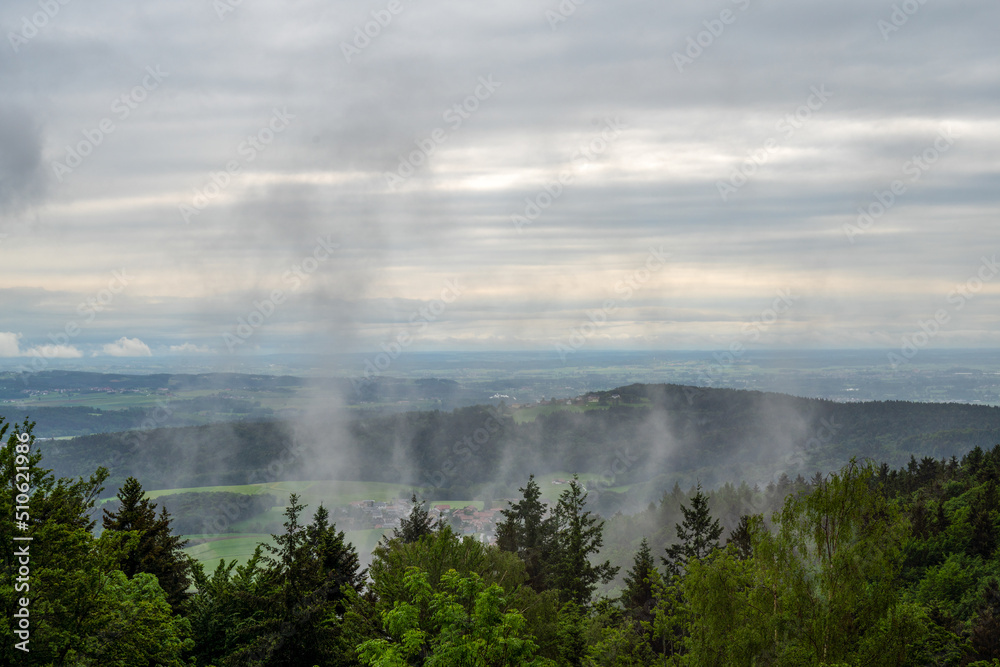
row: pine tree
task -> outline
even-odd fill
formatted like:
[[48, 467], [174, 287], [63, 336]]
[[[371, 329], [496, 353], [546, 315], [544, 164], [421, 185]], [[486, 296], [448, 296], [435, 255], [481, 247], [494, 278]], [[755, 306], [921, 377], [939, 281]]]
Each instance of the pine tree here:
[[1000, 586], [995, 578], [988, 581], [983, 591], [983, 597], [971, 628], [971, 640], [972, 648], [979, 660], [985, 661], [1000, 658]]
[[632, 568], [625, 574], [624, 579], [625, 588], [619, 599], [624, 609], [636, 622], [650, 622], [653, 617], [652, 611], [656, 603], [653, 590], [654, 581], [658, 581], [659, 577], [647, 539], [643, 538], [639, 550], [635, 556]]
[[528, 484], [520, 489], [523, 499], [500, 512], [505, 518], [497, 528], [497, 545], [503, 550], [517, 554], [525, 564], [530, 586], [540, 592], [547, 588], [548, 563], [553, 547], [555, 525], [552, 517], [546, 518], [547, 505], [540, 500], [541, 496], [540, 488], [534, 480], [534, 476], [530, 474]]
[[410, 498], [413, 506], [409, 515], [401, 520], [400, 528], [393, 528], [393, 539], [398, 539], [407, 544], [415, 542], [425, 535], [431, 534], [434, 530], [434, 523], [430, 517], [425, 500], [418, 503], [414, 493]]
[[718, 541], [722, 534], [723, 530], [718, 520], [711, 517], [708, 506], [708, 496], [703, 493], [699, 482], [689, 508], [681, 504], [681, 510], [684, 516], [682, 524], [675, 524], [676, 534], [679, 542], [666, 548], [667, 557], [661, 558], [669, 576], [679, 575], [683, 572], [688, 562], [693, 559], [703, 559], [719, 546]]
[[290, 666], [324, 664], [348, 664], [350, 648], [344, 645], [340, 620], [345, 610], [345, 586], [360, 591], [365, 573], [358, 571], [359, 563], [356, 551], [341, 532], [328, 522], [329, 513], [321, 504], [309, 525], [302, 525], [300, 518], [305, 507], [297, 494], [290, 494], [283, 534], [272, 536], [273, 545], [263, 545], [268, 554], [261, 559], [266, 568], [251, 587], [238, 595], [244, 608], [251, 610], [252, 619], [234, 630], [230, 643], [239, 645], [227, 662], [231, 664], [261, 664]]
[[753, 554], [750, 525], [750, 516], [745, 514], [740, 517], [739, 525], [730, 534], [727, 540], [727, 545], [733, 545], [736, 556], [739, 560], [748, 560]]
[[972, 535], [969, 547], [969, 554], [979, 556], [985, 560], [989, 560], [998, 544], [995, 516], [997, 512], [998, 502], [998, 490], [996, 481], [990, 480], [983, 485], [980, 493], [971, 505], [970, 512]]
[[607, 583], [616, 576], [619, 568], [611, 566], [610, 560], [594, 566], [590, 561], [590, 556], [599, 552], [603, 544], [603, 531], [604, 521], [585, 509], [587, 494], [575, 474], [568, 488], [561, 493], [554, 515], [557, 527], [554, 566], [554, 583], [564, 601], [570, 601], [582, 607], [588, 606], [598, 583]]
[[103, 529], [120, 532], [133, 531], [139, 532], [139, 542], [135, 549], [124, 555], [119, 564], [120, 569], [130, 578], [142, 572], [154, 575], [167, 595], [167, 600], [176, 614], [180, 611], [190, 596], [187, 590], [190, 584], [190, 559], [181, 551], [188, 542], [172, 534], [170, 525], [171, 519], [165, 508], [161, 508], [160, 516], [156, 516], [156, 504], [147, 499], [139, 481], [133, 477], [129, 477], [120, 489], [118, 495], [120, 505], [117, 512], [103, 511]]

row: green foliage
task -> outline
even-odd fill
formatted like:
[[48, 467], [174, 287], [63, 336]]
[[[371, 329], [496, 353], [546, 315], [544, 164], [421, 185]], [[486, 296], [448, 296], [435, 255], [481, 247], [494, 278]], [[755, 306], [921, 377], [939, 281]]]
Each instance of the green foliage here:
[[[275, 545], [262, 545], [267, 554], [262, 557], [260, 547], [244, 568], [237, 568], [235, 578], [227, 582], [232, 565], [221, 563], [211, 583], [214, 597], [200, 615], [197, 631], [222, 647], [223, 665], [275, 665], [350, 664], [353, 647], [345, 642], [340, 621], [353, 594], [361, 589], [364, 573], [359, 571], [359, 562], [353, 546], [345, 541], [344, 534], [328, 523], [328, 512], [320, 505], [309, 525], [299, 522], [304, 506], [299, 504], [297, 494], [291, 494], [285, 513], [284, 533], [272, 536]], [[235, 610], [235, 626], [221, 637], [207, 612]]]
[[584, 664], [590, 667], [643, 667], [657, 663], [657, 658], [646, 638], [631, 624], [625, 624], [602, 629], [600, 640], [590, 646]]
[[693, 559], [705, 559], [714, 549], [718, 548], [723, 529], [718, 520], [712, 518], [708, 506], [708, 496], [703, 493], [699, 483], [696, 493], [691, 499], [690, 508], [682, 505], [681, 509], [684, 518], [682, 523], [675, 526], [678, 543], [670, 546], [666, 549], [667, 556], [661, 560], [670, 576], [679, 576]]
[[[523, 479], [530, 472], [548, 473], [567, 470], [604, 475], [615, 463], [618, 447], [637, 463], [615, 476], [616, 484], [634, 484], [668, 476], [647, 489], [653, 498], [679, 478], [686, 484], [700, 478], [710, 488], [742, 476], [751, 480], [769, 477], [790, 464], [786, 457], [759, 444], [776, 439], [795, 441], [804, 432], [816, 433], [826, 424], [836, 425], [824, 446], [792, 460], [790, 474], [837, 469], [859, 452], [896, 466], [905, 464], [912, 453], [921, 458], [957, 456], [976, 446], [987, 448], [1000, 441], [1000, 409], [986, 406], [917, 404], [893, 401], [842, 404], [761, 392], [663, 385], [635, 385], [614, 389], [625, 405], [573, 413], [557, 411], [521, 425], [483, 405], [463, 409], [362, 417], [350, 422], [349, 458], [357, 462], [351, 477], [372, 481], [435, 485], [443, 497], [468, 498], [458, 494], [495, 481], [496, 470], [510, 470], [509, 480]], [[102, 434], [46, 444], [48, 461], [61, 476], [85, 474], [114, 457], [119, 461], [112, 482], [119, 485], [129, 474], [142, 480], [147, 489], [233, 484], [253, 478], [262, 479], [274, 460], [303, 459], [291, 423], [262, 421]], [[656, 456], [658, 444], [645, 429], [652, 415], [681, 429], [685, 446], [669, 460]], [[405, 449], [413, 462], [412, 469], [386, 465], [398, 445]], [[910, 491], [936, 471], [932, 467], [916, 460]], [[286, 465], [287, 478], [308, 479], [313, 471], [300, 465]], [[488, 431], [487, 445], [464, 441], [480, 429]], [[738, 518], [716, 513], [731, 528]], [[178, 459], [191, 463], [179, 469], [172, 463]], [[374, 391], [387, 379], [365, 385]], [[801, 416], [810, 416], [802, 431]]]
[[[156, 503], [171, 516], [171, 531], [179, 535], [208, 534], [223, 532], [232, 524], [250, 519], [269, 510], [277, 504], [277, 499], [274, 495], [262, 493], [252, 495], [243, 493], [225, 492], [186, 492], [156, 496]], [[120, 505], [120, 500], [114, 499], [103, 503], [102, 508], [107, 511], [116, 512]]]
[[586, 509], [587, 495], [575, 474], [568, 488], [562, 492], [554, 513], [556, 531], [552, 571], [553, 588], [560, 589], [563, 601], [570, 601], [583, 608], [590, 604], [592, 594], [598, 583], [606, 583], [616, 576], [618, 568], [611, 565], [609, 561], [597, 564], [591, 563], [590, 557], [597, 554], [603, 545], [603, 521]]
[[504, 519], [497, 527], [497, 543], [500, 549], [516, 554], [524, 562], [528, 577], [529, 584], [537, 591], [545, 590], [549, 584], [548, 579], [550, 575], [549, 565], [555, 546], [556, 523], [553, 517], [545, 517], [548, 507], [541, 499], [541, 491], [534, 479], [534, 475], [530, 475], [527, 485], [519, 489], [522, 494], [522, 500], [501, 511]]
[[[36, 449], [18, 459], [13, 431], [0, 455], [0, 469], [5, 478], [14, 481], [15, 468], [25, 469], [30, 479], [29, 531], [15, 530], [13, 523], [16, 489], [6, 484], [0, 488], [0, 535], [6, 544], [25, 544], [12, 542], [14, 534], [34, 538], [28, 543], [30, 575], [20, 582], [15, 581], [14, 549], [6, 548], [0, 590], [7, 618], [13, 618], [15, 599], [29, 598], [30, 652], [24, 653], [14, 648], [15, 639], [10, 624], [3, 624], [3, 647], [0, 652], [4, 664], [39, 665], [183, 665], [182, 654], [192, 647], [187, 620], [173, 615], [165, 594], [153, 575], [139, 575], [129, 580], [115, 565], [137, 549], [141, 536], [136, 532], [105, 532], [98, 541], [91, 533], [94, 523], [90, 515], [108, 472], [101, 468], [88, 480], [57, 480], [40, 465], [41, 455]], [[32, 424], [25, 422], [15, 430], [29, 435], [29, 444], [33, 445]], [[10, 426], [0, 418], [0, 439]]]
[[[101, 468], [88, 479], [55, 479], [35, 450], [17, 459], [10, 434], [0, 457], [0, 470], [12, 480], [15, 466], [27, 468], [31, 478], [31, 654], [15, 653], [12, 628], [4, 626], [0, 663], [35, 665], [357, 665], [636, 665], [1000, 665], [999, 449], [974, 449], [961, 459], [913, 458], [902, 470], [853, 462], [826, 478], [780, 475], [766, 490], [728, 484], [709, 493], [698, 487], [685, 494], [678, 485], [638, 516], [617, 515], [611, 524], [616, 563], [631, 564], [617, 598], [595, 598], [597, 587], [618, 569], [598, 557], [607, 538], [604, 521], [587, 509], [587, 493], [575, 476], [550, 512], [533, 477], [505, 513], [497, 547], [486, 545], [440, 526], [432, 531], [425, 505], [418, 503], [398, 534], [375, 547], [368, 585], [355, 552], [321, 505], [308, 523], [298, 496], [290, 496], [282, 531], [242, 566], [224, 561], [209, 575], [198, 565], [189, 571], [195, 592], [185, 603], [173, 572], [186, 571], [170, 516], [145, 499], [138, 480], [125, 480], [118, 505], [105, 514], [105, 531], [95, 540], [92, 512], [108, 473]], [[7, 483], [0, 490], [0, 540], [10, 543], [25, 532], [12, 522], [16, 490]], [[0, 598], [10, 618], [17, 597], [14, 554], [4, 551]], [[679, 539], [666, 553], [667, 578], [656, 569], [653, 554], [663, 546], [670, 525]], [[724, 527], [733, 528], [725, 548], [717, 548]], [[0, 420], [0, 438], [11, 426]], [[31, 436], [31, 423], [16, 427]]]
[[459, 538], [448, 526], [444, 527], [411, 543], [394, 540], [378, 545], [373, 552], [369, 573], [371, 578], [370, 589], [378, 601], [377, 609], [381, 612], [392, 605], [393, 601], [403, 599], [406, 594], [406, 576], [409, 569], [415, 567], [427, 573], [429, 580], [436, 585], [449, 570], [455, 570], [462, 576], [468, 576], [475, 572], [487, 584], [499, 584], [506, 592], [512, 592], [525, 581], [525, 567], [516, 556], [480, 542], [469, 536]]
[[411, 498], [413, 505], [409, 516], [401, 520], [400, 528], [393, 528], [393, 538], [406, 543], [412, 543], [418, 541], [421, 537], [433, 533], [433, 522], [426, 507], [426, 499], [418, 503], [415, 493]]
[[622, 606], [630, 616], [638, 622], [649, 622], [652, 618], [652, 610], [655, 605], [653, 587], [659, 578], [647, 539], [643, 538], [631, 568], [624, 577], [625, 588], [619, 599]]
[[708, 560], [689, 563], [690, 571], [683, 584], [694, 617], [691, 632], [691, 652], [694, 663], [745, 663], [753, 655], [770, 656], [776, 665], [802, 659], [817, 664], [857, 661], [863, 654], [880, 664], [906, 664], [906, 646], [927, 635], [927, 620], [919, 608], [901, 604], [897, 598], [902, 545], [909, 528], [897, 505], [888, 501], [875, 482], [874, 467], [852, 463], [806, 494], [788, 496], [783, 510], [775, 515], [776, 534], [767, 532], [760, 517], [750, 522], [754, 556], [741, 561], [731, 549]]
[[190, 621], [180, 616], [173, 616], [171, 607], [155, 576], [148, 573], [138, 573], [130, 579], [120, 570], [114, 570], [103, 576], [97, 604], [91, 613], [86, 616], [83, 624], [87, 641], [72, 647], [65, 655], [66, 664], [97, 665], [111, 665], [117, 667], [144, 667], [151, 664], [181, 667], [186, 664], [183, 655], [194, 647], [194, 641], [190, 637]]
[[141, 572], [153, 574], [167, 594], [167, 599], [176, 612], [181, 610], [189, 597], [187, 590], [189, 586], [190, 559], [181, 552], [186, 543], [171, 531], [171, 518], [163, 507], [158, 518], [155, 504], [145, 498], [141, 484], [135, 478], [129, 477], [118, 493], [119, 504], [117, 511], [104, 510], [103, 526], [106, 531], [128, 532], [135, 531], [139, 536], [138, 544], [134, 550], [124, 555], [118, 566], [129, 578]]
[[441, 576], [437, 592], [432, 588], [426, 572], [416, 567], [410, 567], [405, 576], [406, 597], [396, 601], [392, 609], [381, 614], [387, 637], [368, 640], [358, 646], [357, 653], [362, 663], [378, 667], [400, 667], [412, 664], [420, 664], [430, 667], [449, 667], [453, 665], [509, 666], [526, 665], [542, 665], [542, 660], [534, 658], [537, 648], [532, 637], [525, 634], [525, 619], [518, 611], [510, 609], [507, 595], [498, 584], [487, 584], [475, 573], [464, 577], [451, 568]]

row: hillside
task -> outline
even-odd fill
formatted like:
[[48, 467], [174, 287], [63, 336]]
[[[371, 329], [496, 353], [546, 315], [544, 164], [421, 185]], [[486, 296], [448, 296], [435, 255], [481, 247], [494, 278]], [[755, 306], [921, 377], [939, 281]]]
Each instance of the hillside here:
[[499, 494], [508, 491], [528, 475], [564, 470], [603, 475], [609, 488], [646, 483], [653, 494], [678, 482], [687, 485], [697, 480], [710, 487], [736, 478], [765, 483], [783, 472], [810, 474], [839, 468], [852, 457], [869, 457], [898, 467], [911, 458], [960, 456], [977, 445], [988, 449], [1000, 441], [1000, 407], [896, 402], [839, 403], [763, 392], [664, 385], [632, 385], [591, 394], [584, 409], [557, 406], [521, 424], [512, 410], [481, 406], [443, 411], [410, 412], [372, 417], [326, 416], [321, 420], [250, 422], [103, 434], [44, 444], [46, 460], [59, 475], [78, 476], [102, 464], [111, 470], [111, 483], [133, 474], [149, 489], [244, 483], [280, 479], [340, 479], [391, 482], [435, 487], [438, 496], [471, 497], [491, 483]]

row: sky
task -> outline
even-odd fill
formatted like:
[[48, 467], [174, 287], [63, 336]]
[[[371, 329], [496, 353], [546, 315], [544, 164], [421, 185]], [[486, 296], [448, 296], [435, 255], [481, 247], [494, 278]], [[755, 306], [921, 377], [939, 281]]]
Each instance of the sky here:
[[292, 1], [182, 0], [136, 3], [71, 0], [7, 0], [0, 13], [0, 357], [57, 365], [60, 360], [182, 355], [224, 360], [280, 352], [403, 353], [408, 350], [538, 350], [565, 358], [582, 349], [885, 348], [994, 347], [1000, 345], [1000, 178], [1000, 52], [995, 45], [1000, 5], [989, 0], [689, 1], [513, 0], [471, 3], [440, 0]]

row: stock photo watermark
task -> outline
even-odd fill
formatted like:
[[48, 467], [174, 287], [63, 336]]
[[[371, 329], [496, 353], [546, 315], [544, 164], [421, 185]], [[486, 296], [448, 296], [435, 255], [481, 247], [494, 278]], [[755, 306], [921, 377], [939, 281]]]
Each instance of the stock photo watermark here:
[[622, 299], [609, 298], [604, 301], [600, 308], [586, 311], [587, 321], [576, 327], [572, 328], [569, 335], [566, 339], [555, 344], [556, 351], [561, 361], [566, 362], [568, 355], [577, 351], [585, 345], [587, 341], [595, 335], [599, 329], [607, 324], [609, 316], [618, 310], [619, 305], [630, 301], [634, 293], [641, 289], [650, 279], [652, 274], [666, 266], [667, 259], [671, 257], [661, 245], [659, 249], [650, 247], [646, 262], [639, 268], [634, 270], [614, 285], [613, 290]]
[[[741, 326], [741, 333], [744, 338], [748, 338], [752, 341], [758, 341], [762, 333], [779, 321], [781, 317], [790, 311], [798, 297], [793, 295], [790, 289], [779, 289], [770, 306], [764, 309], [756, 316]], [[709, 387], [716, 379], [715, 375], [735, 363], [748, 349], [742, 340], [732, 340], [726, 351], [712, 353], [714, 364], [702, 372], [697, 381]], [[693, 403], [694, 398], [702, 394], [704, 390], [698, 387], [685, 387], [684, 391], [689, 405]]]
[[[762, 147], [755, 151], [751, 150], [747, 151], [748, 156], [737, 168], [732, 171], [728, 181], [716, 181], [716, 187], [723, 202], [728, 202], [730, 196], [734, 194], [748, 182], [768, 161], [773, 153], [778, 152], [782, 146], [778, 138], [770, 137], [763, 143]], [[833, 95], [823, 83], [819, 87], [810, 86], [811, 93], [803, 104], [792, 113], [788, 114], [776, 123], [776, 129], [782, 132], [784, 140], [788, 140], [812, 118], [813, 113], [819, 111]]]
[[[70, 174], [84, 162], [105, 139], [117, 129], [113, 119], [106, 117], [101, 119], [93, 129], [86, 128], [81, 131], [84, 138], [75, 145], [66, 145], [63, 162], [53, 161], [52, 168], [57, 180], [61, 183], [66, 175]], [[156, 90], [169, 75], [158, 66], [147, 66], [140, 83], [124, 94], [114, 99], [110, 105], [110, 111], [115, 114], [119, 122], [124, 122], [140, 104], [146, 100], [152, 92]]]
[[926, 4], [928, 0], [903, 0], [903, 2], [893, 4], [891, 13], [887, 19], [879, 19], [876, 24], [882, 36], [884, 41], [888, 41], [891, 35], [899, 30], [908, 23], [909, 19], [914, 15]]
[[360, 25], [355, 26], [351, 43], [340, 41], [340, 48], [346, 62], [350, 64], [353, 58], [361, 54], [393, 21], [405, 8], [400, 0], [390, 0], [384, 8], [370, 11], [372, 20]]
[[[14, 544], [21, 543], [13, 552], [12, 565], [17, 565], [17, 570], [11, 572], [11, 578], [14, 582], [14, 592], [25, 594], [16, 600], [16, 609], [12, 615], [13, 632], [21, 641], [13, 645], [19, 650], [29, 653], [30, 631], [30, 598], [26, 596], [30, 590], [31, 569], [30, 546], [33, 537], [28, 535], [13, 535]], [[18, 492], [14, 499], [14, 527], [21, 532], [28, 532], [31, 524], [30, 513], [30, 494], [32, 483], [29, 466], [31, 437], [28, 433], [15, 433], [12, 438], [14, 442], [14, 467], [15, 477], [12, 481], [12, 490]]]
[[843, 425], [838, 423], [832, 415], [830, 418], [822, 417], [818, 426], [811, 437], [799, 448], [790, 453], [784, 461], [786, 465], [801, 469], [808, 463], [807, 455], [823, 452], [825, 446], [831, 442]]
[[[735, 23], [739, 15], [732, 10], [727, 8], [721, 11], [717, 18], [709, 19], [702, 22], [705, 29], [687, 38], [687, 44], [683, 51], [675, 51], [672, 56], [679, 73], [684, 73], [684, 68], [692, 64], [723, 35], [727, 27]], [[750, 7], [750, 0], [731, 0], [742, 12]]]
[[[424, 471], [424, 475], [433, 487], [440, 488], [461, 469], [461, 464], [468, 461], [495, 437], [499, 437], [504, 432], [503, 425], [503, 417], [492, 405], [486, 408], [489, 415], [480, 427], [455, 442], [449, 455], [442, 464], [440, 469], [432, 473]], [[459, 459], [457, 464], [451, 453]]]
[[177, 209], [183, 221], [187, 224], [230, 186], [245, 166], [251, 163], [272, 144], [276, 137], [287, 129], [296, 116], [288, 112], [287, 107], [280, 109], [274, 108], [270, 119], [255, 134], [249, 135], [237, 146], [236, 151], [240, 159], [229, 160], [221, 170], [210, 173], [208, 182], [200, 188], [194, 188], [194, 194], [189, 204], [180, 204]]
[[[873, 201], [866, 206], [857, 208], [858, 216], [854, 224], [848, 223], [843, 224], [843, 230], [849, 242], [855, 245], [857, 236], [863, 235], [872, 228], [877, 221], [898, 203], [900, 197], [908, 192], [910, 186], [901, 179], [895, 179], [885, 189], [873, 191]], [[919, 181], [943, 155], [953, 148], [956, 138], [960, 138], [953, 128], [946, 128], [941, 130], [931, 145], [919, 153], [914, 155], [902, 165], [902, 174], [907, 177], [910, 185]]]
[[[565, 187], [573, 183], [575, 177], [572, 171], [567, 170], [559, 173], [555, 180], [543, 185], [541, 190], [534, 195], [525, 197], [525, 206], [521, 212], [509, 215], [511, 222], [518, 233], [523, 233], [523, 227], [532, 223], [564, 193]], [[617, 117], [605, 120], [605, 125], [600, 134], [579, 148], [571, 161], [575, 169], [591, 163], [606, 152], [611, 145], [628, 126]]]
[[392, 340], [379, 344], [382, 351], [370, 359], [366, 359], [362, 376], [349, 378], [356, 392], [387, 370], [402, 353], [407, 348], [445, 312], [448, 306], [456, 301], [463, 292], [456, 279], [446, 279], [438, 299], [434, 299], [411, 314], [408, 320], [409, 327], [417, 327], [412, 334], [406, 330], [401, 332]]
[[[223, 340], [229, 352], [234, 352], [237, 347], [247, 342], [251, 336], [270, 319], [286, 299], [286, 291], [275, 289], [261, 299], [252, 301], [252, 308], [246, 316], [239, 317], [233, 331], [222, 333]], [[324, 237], [317, 237], [312, 253], [293, 265], [282, 274], [282, 280], [290, 286], [289, 290], [294, 292], [301, 288], [318, 269], [324, 263], [329, 260], [340, 245], [331, 241], [331, 234]]]
[[8, 40], [15, 54], [32, 39], [38, 35], [59, 13], [62, 7], [68, 5], [72, 0], [38, 0], [38, 5], [41, 11], [35, 12], [30, 16], [22, 16], [20, 29], [17, 33], [12, 31], [8, 33]]
[[[930, 343], [951, 320], [952, 314], [948, 308], [938, 308], [931, 317], [917, 320], [917, 330], [903, 336], [899, 350], [887, 353], [887, 358], [893, 370], [913, 359], [921, 349], [927, 347]], [[956, 285], [948, 294], [945, 299], [954, 312], [958, 312], [984, 288], [985, 284], [1000, 274], [1000, 266], [997, 261], [997, 255], [993, 254], [992, 258], [984, 256], [980, 258], [980, 265], [973, 275], [962, 283]]]
[[69, 356], [79, 357], [83, 355], [70, 346], [71, 341], [82, 332], [84, 326], [91, 323], [97, 318], [98, 314], [111, 307], [115, 297], [123, 292], [133, 277], [128, 275], [126, 269], [112, 271], [112, 276], [104, 288], [79, 303], [75, 310], [82, 318], [82, 323], [72, 319], [66, 323], [61, 331], [48, 333], [47, 337], [51, 343], [37, 346], [29, 350], [27, 354], [33, 357], [30, 368], [22, 364], [16, 369], [22, 382], [26, 384], [30, 375], [43, 371], [48, 367], [49, 360]]
[[399, 160], [396, 170], [384, 172], [385, 181], [390, 190], [394, 191], [428, 162], [442, 144], [446, 142], [450, 132], [456, 132], [472, 114], [480, 108], [480, 104], [489, 99], [502, 86], [502, 82], [494, 81], [493, 74], [478, 77], [478, 83], [472, 94], [445, 110], [442, 115], [442, 119], [449, 124], [449, 131], [439, 127], [434, 129], [425, 138], [413, 140], [417, 148], [406, 155], [398, 155]]
[[561, 23], [565, 23], [570, 17], [574, 15], [578, 7], [588, 0], [561, 0], [556, 8], [546, 10], [544, 14], [552, 32], [556, 31]]

